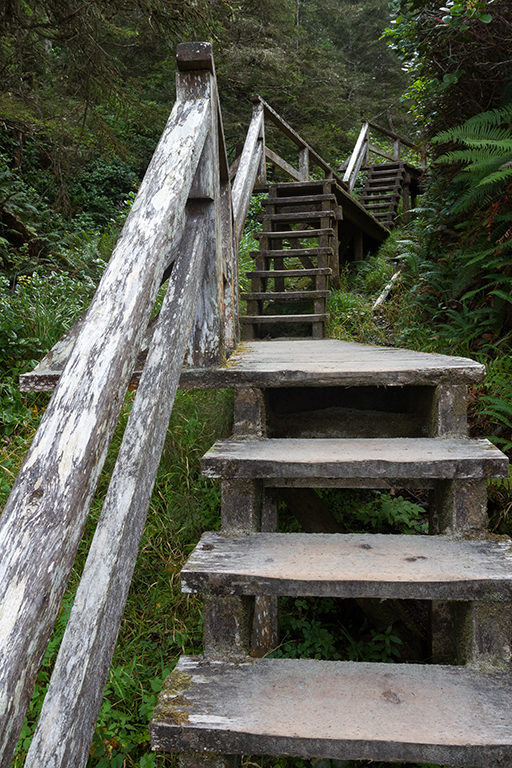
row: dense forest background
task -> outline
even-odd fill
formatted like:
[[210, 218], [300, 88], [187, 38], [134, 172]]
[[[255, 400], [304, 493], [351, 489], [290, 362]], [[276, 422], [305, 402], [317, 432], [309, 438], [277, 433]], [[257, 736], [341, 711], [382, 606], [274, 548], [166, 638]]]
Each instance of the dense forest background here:
[[[470, 393], [471, 434], [489, 437], [505, 451], [512, 451], [512, 133], [512, 5], [506, 0], [230, 0], [83, 0], [5, 0], [0, 9], [0, 435], [1, 464], [0, 493], [4, 501], [48, 400], [46, 395], [20, 396], [16, 379], [46, 352], [89, 303], [173, 104], [176, 44], [189, 40], [209, 40], [213, 45], [230, 160], [240, 152], [251, 115], [250, 94], [258, 92], [335, 168], [349, 156], [363, 118], [373, 120], [429, 148], [429, 166], [422, 179], [423, 193], [411, 221], [396, 228], [382, 249], [356, 270], [347, 270], [330, 300], [331, 336], [469, 356], [487, 364], [487, 382]], [[149, 752], [147, 726], [162, 681], [181, 651], [201, 651], [201, 609], [199, 599], [180, 595], [177, 572], [201, 532], [218, 526], [219, 488], [200, 477], [199, 458], [216, 437], [229, 431], [230, 393], [178, 392], [144, 540], [91, 751], [90, 766], [174, 766], [173, 759]], [[297, 600], [283, 616], [284, 654], [387, 661], [408, 657], [398, 630], [339, 620], [328, 601], [316, 607]], [[22, 765], [106, 488], [131, 402], [130, 394], [100, 484], [87, 529], [13, 764]], [[424, 529], [422, 500], [373, 494], [363, 501], [346, 499], [344, 512], [353, 529], [419, 533]], [[508, 482], [490, 485], [491, 531], [510, 534], [511, 491]], [[374, 299], [395, 271], [401, 272], [390, 299], [377, 315], [371, 309]], [[253, 248], [249, 226], [241, 251]], [[247, 758], [246, 765], [262, 765], [260, 758]], [[287, 159], [287, 144], [275, 148]], [[304, 768], [306, 761], [293, 761], [294, 768]]]

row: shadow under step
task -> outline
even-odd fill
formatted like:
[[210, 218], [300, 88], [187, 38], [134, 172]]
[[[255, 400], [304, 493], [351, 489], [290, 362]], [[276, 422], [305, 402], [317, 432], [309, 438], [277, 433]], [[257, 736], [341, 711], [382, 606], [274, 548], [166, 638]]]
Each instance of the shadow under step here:
[[354, 598], [403, 599], [506, 602], [512, 600], [511, 540], [466, 540], [447, 536], [363, 534], [259, 533], [232, 536], [216, 533], [205, 533], [190, 556], [181, 573], [182, 592], [221, 595], [264, 595]]
[[398, 480], [417, 479], [461, 479], [468, 480], [495, 477], [508, 477], [508, 457], [486, 439], [442, 438], [302, 439], [277, 438], [277, 439], [218, 440], [203, 457], [201, 462], [203, 475], [209, 477], [260, 479], [324, 478], [367, 479], [393, 478]]
[[175, 670], [164, 684], [150, 727], [152, 748], [156, 750], [224, 754], [286, 755], [317, 759], [396, 761], [493, 768], [509, 766], [512, 747], [512, 677], [505, 673], [484, 674], [462, 667], [282, 659], [248, 659], [239, 663], [226, 663], [199, 657], [182, 657]]

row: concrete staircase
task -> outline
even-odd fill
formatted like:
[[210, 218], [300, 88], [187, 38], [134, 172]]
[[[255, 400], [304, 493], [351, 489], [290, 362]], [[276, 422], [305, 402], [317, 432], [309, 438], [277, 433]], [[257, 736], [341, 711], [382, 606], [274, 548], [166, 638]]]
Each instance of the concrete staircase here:
[[[234, 437], [217, 442], [203, 459], [203, 474], [222, 478], [222, 530], [203, 536], [182, 572], [182, 590], [204, 595], [205, 648], [203, 657], [183, 657], [165, 684], [150, 728], [153, 749], [181, 752], [185, 765], [233, 765], [235, 754], [286, 755], [315, 759], [370, 760], [503, 768], [512, 766], [512, 679], [510, 671], [512, 560], [511, 541], [487, 534], [486, 491], [488, 478], [508, 476], [508, 458], [487, 441], [467, 438], [467, 387], [483, 379], [483, 366], [466, 359], [332, 341], [278, 341], [246, 343], [210, 378], [210, 384], [235, 387]], [[278, 645], [278, 601], [282, 595], [428, 602], [432, 645], [428, 663], [393, 664], [263, 658]], [[429, 535], [278, 533], [279, 493], [321, 488], [430, 489]], [[439, 664], [453, 635], [458, 666]]]

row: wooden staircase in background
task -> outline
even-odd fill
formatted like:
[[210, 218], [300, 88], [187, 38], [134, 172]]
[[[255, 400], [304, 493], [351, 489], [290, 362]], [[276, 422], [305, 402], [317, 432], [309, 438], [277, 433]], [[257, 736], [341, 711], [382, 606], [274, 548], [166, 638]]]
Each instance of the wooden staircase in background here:
[[[483, 380], [484, 367], [467, 359], [325, 340], [244, 343], [225, 368], [216, 371], [215, 385], [235, 387], [234, 438], [217, 442], [203, 459], [203, 475], [222, 479], [222, 529], [203, 536], [182, 572], [182, 589], [204, 596], [205, 649], [202, 657], [182, 657], [163, 689], [150, 729], [153, 749], [182, 752], [185, 766], [234, 765], [234, 755], [286, 755], [314, 759], [396, 761], [485, 768], [509, 768], [512, 764], [512, 682], [510, 660], [512, 582], [511, 541], [487, 534], [487, 478], [508, 476], [508, 458], [487, 441], [467, 438], [467, 387]], [[262, 658], [279, 645], [278, 600], [284, 595], [383, 601], [414, 599], [429, 607], [431, 644], [429, 656], [420, 663], [395, 664], [297, 659]], [[429, 536], [323, 533], [279, 533], [279, 498], [294, 490], [297, 501], [314, 488], [430, 489]], [[305, 521], [305, 530], [327, 530], [313, 515]]]
[[266, 209], [263, 219], [263, 231], [255, 236], [259, 239], [259, 251], [250, 253], [255, 261], [255, 269], [245, 274], [251, 279], [251, 292], [242, 294], [241, 299], [247, 302], [247, 315], [240, 317], [243, 340], [288, 335], [310, 335], [315, 339], [323, 339], [325, 323], [328, 319], [326, 304], [329, 294], [329, 275], [338, 274], [338, 220], [341, 210], [336, 201], [334, 180], [324, 179], [316, 181], [283, 183], [269, 187], [269, 195], [265, 202]]
[[364, 189], [358, 201], [381, 223], [389, 230], [396, 224], [399, 213], [399, 206], [402, 201], [401, 220], [407, 221], [410, 208], [414, 207], [416, 196], [418, 192], [418, 181], [421, 174], [421, 170], [403, 161], [398, 161], [373, 165], [368, 168]]

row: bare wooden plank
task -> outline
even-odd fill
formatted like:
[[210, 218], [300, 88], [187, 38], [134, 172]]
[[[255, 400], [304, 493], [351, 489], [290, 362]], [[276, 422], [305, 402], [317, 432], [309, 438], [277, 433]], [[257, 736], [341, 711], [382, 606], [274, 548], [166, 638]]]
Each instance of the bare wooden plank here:
[[[320, 156], [310, 145], [306, 143], [282, 117], [266, 102], [260, 97], [256, 95], [251, 97], [251, 101], [261, 103], [265, 111], [265, 116], [269, 118], [280, 130], [298, 146], [300, 150], [307, 150], [310, 164], [314, 164], [326, 172], [326, 177], [337, 179], [338, 183], [343, 184], [343, 180]], [[303, 182], [303, 177], [298, 180]]]
[[460, 601], [488, 600], [502, 602], [512, 599], [512, 552], [510, 540], [467, 540], [442, 536], [421, 536], [366, 534], [307, 534], [259, 533], [230, 537], [216, 533], [205, 533], [182, 570], [182, 591], [213, 594], [315, 596], [395, 599], [442, 599]]
[[350, 192], [354, 189], [357, 177], [362, 165], [368, 163], [369, 136], [368, 123], [364, 121], [361, 130], [343, 177], [343, 182], [347, 185]]
[[92, 498], [170, 250], [181, 235], [184, 222], [183, 211], [211, 121], [210, 101], [200, 99], [176, 103], [121, 235], [72, 350], [66, 366], [17, 479], [0, 520], [0, 765], [9, 766], [42, 657], [61, 601]]
[[[315, 238], [325, 236], [334, 237], [334, 230], [331, 228], [315, 228], [317, 229], [299, 230], [269, 231], [254, 234], [255, 239], [260, 239], [267, 237], [270, 239], [283, 239], [287, 240], [301, 238]], [[304, 255], [304, 250], [302, 250], [302, 254]]]
[[295, 315], [287, 314], [285, 315], [244, 315], [240, 316], [239, 320], [241, 324], [248, 324], [259, 323], [263, 324], [268, 323], [274, 324], [293, 323], [308, 323], [321, 321], [323, 322], [327, 322], [329, 318], [329, 314], [307, 314]]
[[130, 415], [106, 497], [41, 713], [25, 764], [29, 768], [86, 766], [96, 719], [102, 702], [103, 693], [137, 555], [177, 387], [185, 349], [204, 270], [205, 230], [211, 219], [207, 211], [208, 205], [195, 203], [187, 205], [187, 218], [181, 251], [176, 261], [137, 393]]
[[263, 116], [263, 106], [256, 104], [253, 109], [253, 115], [246, 138], [232, 190], [233, 214], [234, 218], [237, 246], [240, 240], [250, 201], [264, 149], [262, 140]]
[[[240, 386], [244, 385], [264, 387], [303, 386], [355, 386], [366, 385], [389, 386], [408, 386], [448, 384], [480, 384], [485, 378], [485, 366], [471, 359], [388, 347], [380, 347], [336, 340], [282, 340], [244, 342], [229, 359], [226, 365], [213, 368], [209, 370], [193, 369], [183, 369], [179, 387], [189, 388], [200, 387], [210, 388]], [[42, 372], [40, 374], [43, 381], [41, 388], [46, 384], [54, 387], [59, 375], [57, 371]], [[136, 388], [141, 371], [134, 371], [130, 386]], [[38, 385], [36, 380], [32, 385], [34, 390]]]
[[289, 277], [307, 277], [319, 275], [325, 275], [327, 276], [332, 274], [332, 268], [315, 268], [313, 269], [267, 270], [263, 270], [250, 272], [246, 272], [246, 277], [266, 277], [270, 278], [275, 277], [282, 277], [280, 278]]
[[326, 298], [330, 296], [330, 291], [318, 291], [312, 290], [298, 291], [291, 290], [282, 292], [276, 291], [271, 291], [259, 293], [245, 293], [241, 294], [241, 299], [247, 301], [253, 300], [276, 301], [310, 300], [321, 298]]
[[512, 748], [512, 677], [507, 674], [480, 674], [468, 668], [432, 665], [362, 663], [283, 659], [248, 659], [246, 663], [232, 664], [182, 657], [175, 672], [165, 684], [150, 729], [153, 749], [169, 751], [192, 750], [202, 753], [289, 755], [307, 758], [418, 763], [496, 768], [507, 765]]
[[218, 440], [202, 459], [203, 476], [230, 478], [322, 477], [367, 478], [393, 477], [398, 478], [477, 479], [493, 477], [508, 477], [508, 458], [486, 439], [415, 438], [305, 439], [280, 438], [257, 440]]
[[293, 179], [297, 181], [302, 181], [301, 173], [285, 160], [271, 150], [266, 146], [265, 149], [265, 157], [271, 162], [278, 168], [283, 171], [287, 174]]

